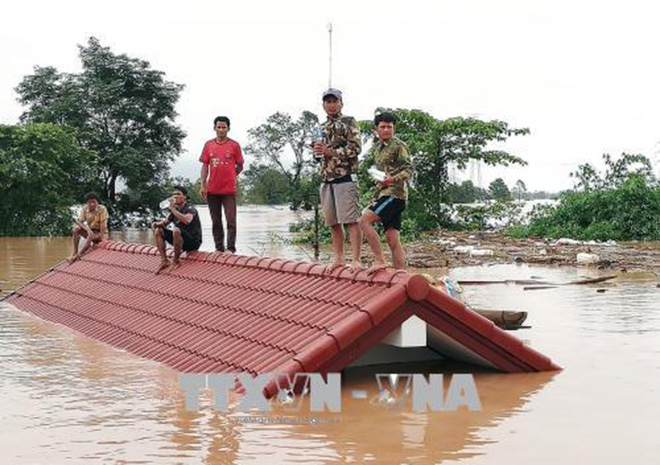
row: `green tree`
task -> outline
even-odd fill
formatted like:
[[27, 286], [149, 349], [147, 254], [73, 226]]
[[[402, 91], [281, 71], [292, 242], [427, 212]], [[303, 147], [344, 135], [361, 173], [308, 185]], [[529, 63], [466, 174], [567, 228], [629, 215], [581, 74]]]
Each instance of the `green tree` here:
[[293, 120], [291, 116], [285, 113], [278, 112], [268, 117], [264, 123], [248, 131], [250, 142], [244, 151], [254, 157], [256, 162], [274, 170], [286, 177], [292, 208], [296, 209], [302, 205], [308, 205], [318, 201], [317, 185], [310, 181], [314, 176], [314, 165], [310, 151], [313, 130], [319, 123], [317, 116], [310, 112], [304, 111], [297, 120]]
[[500, 201], [510, 200], [512, 197], [507, 185], [502, 178], [498, 178], [490, 183], [489, 188], [489, 192], [492, 199]]
[[253, 165], [243, 173], [246, 186], [246, 202], [250, 204], [262, 204], [273, 205], [284, 204], [291, 201], [291, 194], [290, 190], [289, 179], [285, 174], [280, 171], [265, 165]]
[[518, 201], [521, 201], [524, 195], [526, 194], [527, 190], [525, 183], [521, 179], [517, 180], [512, 190], [513, 194], [518, 198]]
[[461, 203], [473, 203], [479, 201], [483, 201], [487, 199], [489, 195], [487, 191], [474, 185], [471, 180], [467, 180], [459, 184], [451, 183], [447, 185], [446, 197], [449, 204]]
[[459, 184], [450, 183], [447, 187], [447, 197], [451, 203], [473, 203], [478, 200], [480, 193], [477, 187], [473, 184], [471, 180], [467, 180]]
[[570, 176], [575, 179], [575, 188], [584, 191], [608, 189], [616, 189], [622, 186], [631, 175], [637, 175], [644, 179], [646, 183], [652, 186], [657, 182], [654, 175], [652, 165], [650, 161], [646, 156], [639, 154], [631, 154], [623, 153], [618, 159], [614, 159], [608, 154], [603, 154], [603, 159], [606, 169], [603, 174], [590, 164], [579, 165], [576, 171], [571, 173]]
[[42, 236], [67, 234], [72, 229], [73, 214], [71, 208], [74, 204], [83, 202], [84, 193], [93, 185], [98, 160], [94, 153], [81, 147], [76, 137], [76, 130], [69, 127], [50, 124], [32, 124], [24, 126], [8, 126], [0, 125], [0, 195], [2, 199], [0, 206], [0, 235]]
[[25, 77], [16, 89], [19, 95], [19, 101], [28, 108], [20, 119], [25, 122], [45, 122], [69, 125], [77, 129], [77, 136], [82, 146], [95, 152], [100, 160], [96, 167], [102, 197], [114, 205], [117, 200], [118, 185], [125, 185], [128, 191], [119, 204], [124, 211], [138, 211], [144, 207], [167, 181], [170, 164], [181, 151], [181, 143], [186, 134], [175, 122], [177, 115], [175, 107], [184, 86], [166, 80], [163, 72], [153, 69], [147, 61], [112, 52], [92, 36], [85, 46], [78, 46], [82, 68], [81, 73], [62, 73], [51, 67], [35, 67], [34, 74]]

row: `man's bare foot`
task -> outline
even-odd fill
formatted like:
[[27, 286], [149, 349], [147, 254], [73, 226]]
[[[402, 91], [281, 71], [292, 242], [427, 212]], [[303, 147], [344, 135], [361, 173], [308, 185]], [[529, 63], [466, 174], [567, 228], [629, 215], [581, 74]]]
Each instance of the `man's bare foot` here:
[[161, 260], [161, 262], [158, 268], [155, 273], [155, 274], [159, 274], [162, 271], [170, 266], [170, 264], [169, 260], [165, 259], [166, 260]]
[[68, 263], [71, 264], [73, 263], [80, 258], [78, 254], [72, 254], [67, 260]]
[[364, 270], [366, 268], [359, 262], [352, 262], [348, 267], [355, 273], [359, 272]]
[[346, 263], [342, 262], [334, 262], [331, 264], [326, 266], [325, 271], [324, 269], [324, 274], [328, 275], [335, 271], [338, 268], [344, 267]]
[[372, 275], [380, 271], [385, 270], [388, 268], [387, 264], [381, 263], [376, 263], [367, 269], [367, 274]]
[[167, 271], [171, 272], [178, 268], [180, 265], [180, 261], [176, 260], [177, 261], [172, 261], [171, 265], [169, 266], [169, 270]]

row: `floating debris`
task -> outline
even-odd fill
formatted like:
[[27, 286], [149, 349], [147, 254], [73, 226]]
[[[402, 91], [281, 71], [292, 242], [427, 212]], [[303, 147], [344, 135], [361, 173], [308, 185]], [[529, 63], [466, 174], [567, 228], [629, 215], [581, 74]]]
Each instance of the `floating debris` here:
[[526, 285], [541, 285], [550, 284], [555, 285], [552, 283], [542, 281], [531, 279], [533, 280], [459, 280], [458, 283], [460, 285], [480, 285], [503, 284]]
[[596, 254], [588, 253], [578, 253], [576, 257], [578, 266], [579, 265], [586, 265], [597, 264], [600, 260], [600, 256]]
[[[577, 253], [597, 254], [601, 260], [591, 266], [606, 269], [660, 272], [660, 247], [655, 243], [626, 242], [618, 243], [612, 241], [601, 243], [589, 243], [572, 240], [570, 245], [561, 245], [562, 241], [540, 240], [536, 238], [512, 238], [497, 232], [484, 234], [482, 239], [477, 239], [472, 233], [441, 231], [424, 236], [423, 240], [410, 243], [404, 245], [409, 265], [414, 268], [438, 268], [480, 265], [489, 266], [496, 264], [517, 262], [533, 265], [577, 266]], [[479, 250], [486, 249], [493, 250], [494, 255], [474, 255], [469, 252], [475, 249]]]
[[586, 278], [569, 282], [570, 283], [566, 283], [566, 285], [578, 285], [591, 284], [603, 282], [611, 280], [617, 277], [617, 275], [607, 275], [609, 276], [605, 276], [594, 278]]
[[457, 246], [452, 250], [456, 253], [463, 254], [470, 254], [474, 250], [474, 246]]
[[490, 249], [473, 249], [469, 252], [471, 256], [494, 256], [494, 251]]
[[561, 238], [557, 240], [556, 240], [553, 245], [581, 245], [582, 243], [581, 241], [568, 238]]
[[[494, 323], [497, 326], [506, 330], [515, 330], [523, 328], [523, 324], [527, 318], [528, 313], [523, 311], [499, 310], [487, 310], [471, 308], [474, 311], [478, 313]], [[529, 326], [524, 327], [529, 329]]]

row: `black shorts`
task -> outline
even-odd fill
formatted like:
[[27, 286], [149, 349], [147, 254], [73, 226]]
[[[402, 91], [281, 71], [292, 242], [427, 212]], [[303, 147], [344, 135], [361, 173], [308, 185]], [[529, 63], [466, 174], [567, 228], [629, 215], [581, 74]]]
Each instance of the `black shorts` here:
[[[186, 252], [198, 250], [201, 245], [201, 242], [197, 240], [189, 233], [186, 230], [179, 228], [183, 239], [182, 250]], [[173, 244], [173, 231], [164, 227], [163, 234], [165, 239], [169, 244]]]
[[393, 228], [399, 231], [401, 230], [401, 214], [405, 208], [406, 202], [401, 199], [389, 196], [384, 196], [379, 198], [376, 202], [369, 206], [369, 209], [378, 215], [385, 230]]

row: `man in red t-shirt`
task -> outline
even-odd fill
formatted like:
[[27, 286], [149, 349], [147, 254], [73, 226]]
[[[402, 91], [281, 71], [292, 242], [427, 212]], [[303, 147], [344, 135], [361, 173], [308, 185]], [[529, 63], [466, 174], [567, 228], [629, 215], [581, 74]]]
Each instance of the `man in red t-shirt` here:
[[221, 115], [214, 119], [214, 127], [217, 137], [205, 143], [200, 159], [202, 164], [200, 193], [203, 199], [207, 199], [212, 222], [212, 229], [216, 251], [225, 252], [224, 237], [224, 231], [222, 221], [222, 211], [224, 206], [228, 234], [226, 251], [235, 253], [236, 231], [236, 196], [237, 190], [236, 179], [238, 174], [242, 171], [244, 162], [240, 146], [237, 142], [227, 137], [230, 126], [230, 119]]

